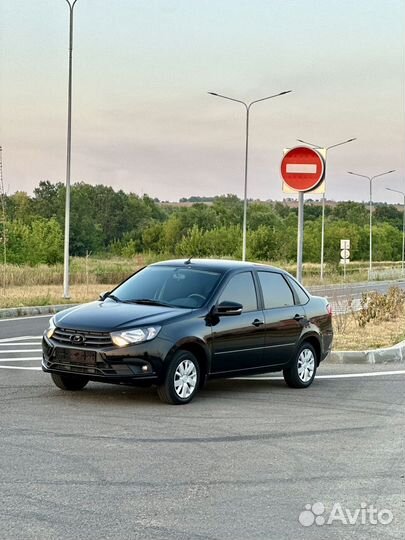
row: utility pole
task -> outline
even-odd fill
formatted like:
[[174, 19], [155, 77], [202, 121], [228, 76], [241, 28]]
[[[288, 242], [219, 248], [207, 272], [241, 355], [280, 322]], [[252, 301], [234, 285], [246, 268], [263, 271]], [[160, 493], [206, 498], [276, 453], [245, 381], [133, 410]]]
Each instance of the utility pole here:
[[72, 66], [73, 44], [73, 21], [74, 7], [77, 1], [78, 0], [66, 0], [69, 7], [69, 50], [68, 73], [68, 107], [67, 130], [67, 146], [66, 169], [66, 187], [65, 210], [65, 223], [64, 246], [64, 274], [63, 278], [64, 296], [65, 300], [70, 298], [69, 287], [69, 251], [70, 229], [70, 194], [71, 172], [71, 127], [72, 105]]
[[403, 210], [402, 231], [402, 262], [401, 266], [402, 270], [402, 276], [404, 276], [405, 256], [405, 192], [403, 191], [391, 188], [386, 188], [387, 190], [401, 194], [403, 197]]
[[219, 97], [224, 99], [242, 104], [244, 106], [246, 113], [245, 136], [245, 149], [244, 172], [244, 194], [243, 217], [242, 236], [243, 234], [242, 247], [242, 260], [246, 261], [246, 249], [247, 227], [247, 209], [248, 169], [249, 139], [249, 131], [250, 109], [254, 104], [287, 94], [293, 92], [290, 90], [288, 91], [284, 91], [277, 94], [258, 99], [248, 103], [241, 100], [222, 95], [214, 92], [208, 92], [211, 96]]
[[6, 210], [5, 191], [3, 175], [2, 147], [0, 145], [0, 186], [1, 206], [2, 216], [1, 214], [2, 232], [3, 256], [3, 293], [5, 296], [6, 288], [6, 275], [7, 253], [7, 235]]
[[373, 181], [376, 179], [391, 173], [395, 172], [395, 170], [390, 170], [373, 176], [369, 176], [357, 173], [352, 171], [348, 171], [348, 174], [367, 179], [369, 182], [369, 280], [371, 280], [372, 276], [373, 245], [372, 224], [373, 205], [372, 188]]
[[[322, 195], [322, 206], [321, 229], [321, 243], [320, 266], [320, 278], [322, 282], [324, 278], [324, 256], [325, 234], [325, 213], [326, 191], [326, 172], [324, 177], [325, 186], [324, 191]], [[327, 162], [327, 155], [329, 150], [336, 147], [352, 142], [356, 140], [356, 138], [351, 138], [350, 139], [325, 147], [324, 147], [311, 143], [307, 142], [301, 139], [296, 139], [302, 143], [311, 146], [319, 150], [324, 152], [325, 166]]]

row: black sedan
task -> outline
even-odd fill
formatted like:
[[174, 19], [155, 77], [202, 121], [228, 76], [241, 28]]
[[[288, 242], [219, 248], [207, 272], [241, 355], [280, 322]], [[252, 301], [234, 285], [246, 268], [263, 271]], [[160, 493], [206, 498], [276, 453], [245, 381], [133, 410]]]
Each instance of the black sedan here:
[[162, 262], [141, 269], [111, 291], [100, 296], [100, 300], [62, 311], [52, 318], [43, 338], [43, 370], [50, 373], [55, 384], [63, 390], [80, 390], [90, 381], [137, 385], [142, 386], [156, 384], [160, 398], [167, 403], [182, 404], [190, 402], [208, 378], [237, 376], [282, 371], [287, 385], [296, 388], [306, 388], [313, 382], [318, 365], [330, 351], [333, 337], [330, 307], [326, 299], [310, 295], [291, 275], [278, 268], [265, 265], [233, 261], [188, 259]]

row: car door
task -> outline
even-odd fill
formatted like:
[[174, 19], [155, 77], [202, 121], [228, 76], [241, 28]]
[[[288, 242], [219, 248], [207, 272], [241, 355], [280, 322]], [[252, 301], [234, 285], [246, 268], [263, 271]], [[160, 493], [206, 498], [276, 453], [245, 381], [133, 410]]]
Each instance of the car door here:
[[221, 316], [212, 329], [212, 372], [217, 373], [252, 369], [263, 365], [263, 349], [265, 340], [263, 311], [258, 306], [258, 297], [252, 272], [246, 271], [231, 276], [218, 298], [217, 304], [226, 301], [237, 302], [243, 305], [242, 314], [234, 316]]
[[285, 364], [291, 359], [295, 351], [297, 344], [302, 332], [305, 319], [305, 311], [303, 307], [295, 304], [295, 298], [292, 289], [282, 274], [278, 272], [262, 271], [257, 272], [263, 298], [264, 317], [265, 323], [265, 338], [264, 361], [266, 365], [272, 366]]

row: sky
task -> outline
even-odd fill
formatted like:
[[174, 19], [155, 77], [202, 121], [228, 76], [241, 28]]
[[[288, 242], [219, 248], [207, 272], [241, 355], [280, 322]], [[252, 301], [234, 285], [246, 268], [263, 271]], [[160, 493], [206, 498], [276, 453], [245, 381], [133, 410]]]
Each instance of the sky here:
[[[386, 187], [405, 190], [405, 0], [78, 0], [74, 9], [72, 181], [107, 184], [120, 189], [172, 201], [193, 195], [243, 194], [245, 115], [242, 105], [211, 96], [208, 90], [247, 101], [289, 90], [293, 93], [254, 105], [251, 110], [248, 197], [282, 200], [280, 165], [284, 148], [295, 146], [297, 137], [325, 147], [355, 136], [358, 140], [328, 152], [326, 197], [337, 200], [368, 200], [368, 181], [348, 175], [348, 170], [371, 176], [395, 168], [396, 172], [375, 181], [373, 198], [377, 201], [398, 202], [402, 197], [387, 191]], [[0, 5], [0, 144], [3, 148], [4, 181], [9, 194], [21, 189], [30, 193], [40, 180], [65, 181], [67, 104], [68, 7], [65, 0], [3, 0]]]

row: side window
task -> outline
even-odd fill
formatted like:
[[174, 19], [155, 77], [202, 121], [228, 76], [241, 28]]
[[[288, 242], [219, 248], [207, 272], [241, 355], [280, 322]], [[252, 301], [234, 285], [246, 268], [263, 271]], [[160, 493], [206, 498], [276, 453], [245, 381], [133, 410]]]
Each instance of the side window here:
[[266, 309], [283, 307], [294, 306], [294, 299], [292, 291], [284, 278], [281, 274], [270, 272], [260, 272], [259, 270], [258, 274], [263, 293], [264, 303], [264, 308]]
[[237, 302], [243, 305], [243, 312], [251, 311], [255, 311], [258, 309], [257, 304], [257, 300], [253, 277], [251, 272], [243, 272], [232, 277], [221, 294], [218, 303], [225, 301], [230, 301]]
[[309, 297], [302, 287], [293, 279], [289, 276], [287, 276], [288, 281], [290, 285], [293, 289], [298, 299], [299, 304], [304, 305], [302, 304], [306, 304], [309, 300]]

